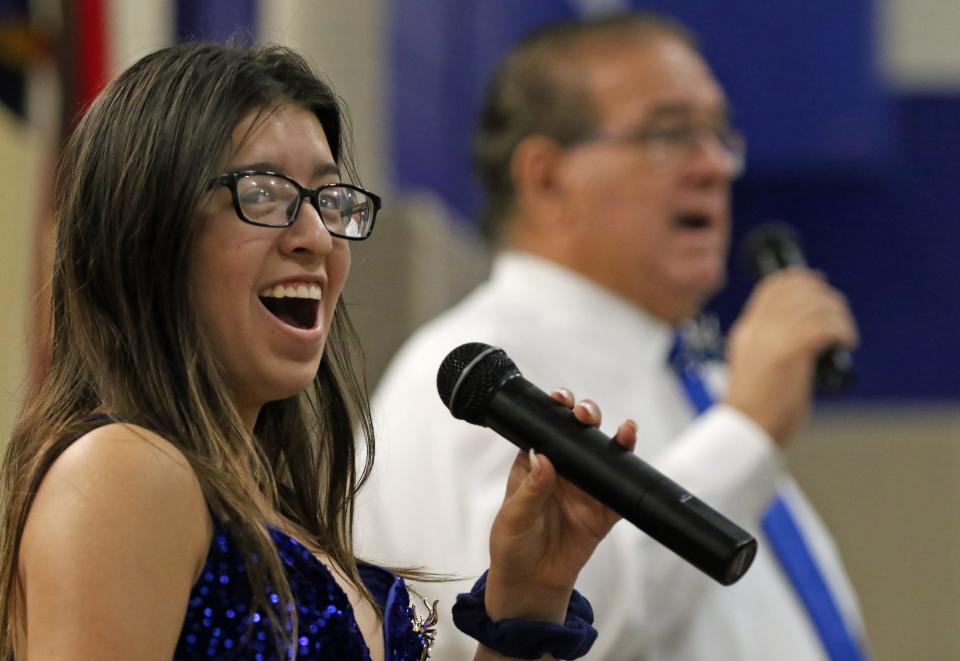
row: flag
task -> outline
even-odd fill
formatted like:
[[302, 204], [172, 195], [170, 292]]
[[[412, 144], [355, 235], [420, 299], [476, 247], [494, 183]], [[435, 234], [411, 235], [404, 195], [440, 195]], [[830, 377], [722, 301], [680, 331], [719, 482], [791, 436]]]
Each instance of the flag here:
[[26, 79], [28, 68], [48, 56], [50, 49], [47, 35], [30, 24], [27, 0], [0, 0], [0, 102], [22, 118], [25, 112]]

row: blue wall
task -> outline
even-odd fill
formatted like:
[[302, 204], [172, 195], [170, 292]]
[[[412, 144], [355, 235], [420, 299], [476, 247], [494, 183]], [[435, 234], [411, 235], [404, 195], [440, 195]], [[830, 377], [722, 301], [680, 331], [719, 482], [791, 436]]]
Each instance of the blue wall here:
[[[774, 219], [788, 221], [801, 231], [810, 263], [821, 270], [847, 295], [862, 332], [862, 346], [856, 355], [859, 378], [853, 394], [863, 398], [955, 398], [960, 396], [960, 277], [957, 270], [960, 222], [960, 95], [929, 96], [907, 95], [892, 97], [892, 134], [898, 138], [886, 170], [873, 176], [749, 176], [735, 186], [735, 240], [759, 221]], [[711, 306], [728, 325], [749, 292], [749, 282], [733, 267], [730, 286]]]

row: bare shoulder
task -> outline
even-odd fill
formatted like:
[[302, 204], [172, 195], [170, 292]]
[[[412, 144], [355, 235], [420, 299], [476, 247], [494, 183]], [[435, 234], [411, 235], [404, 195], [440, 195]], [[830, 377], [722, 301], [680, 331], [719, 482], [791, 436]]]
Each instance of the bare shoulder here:
[[38, 514], [50, 503], [60, 508], [71, 503], [80, 504], [90, 517], [98, 513], [109, 514], [111, 518], [129, 513], [140, 516], [166, 518], [173, 515], [184, 516], [195, 510], [201, 520], [205, 517], [205, 504], [199, 482], [187, 459], [173, 444], [154, 432], [132, 424], [114, 423], [95, 429], [76, 440], [54, 462], [44, 477], [31, 510], [31, 516]]
[[172, 443], [160, 435], [148, 429], [129, 423], [112, 423], [97, 428], [80, 437], [58, 458], [57, 463], [66, 466], [92, 461], [111, 460], [126, 462], [148, 462], [143, 468], [149, 468], [150, 464], [179, 472], [186, 470], [192, 474], [189, 463], [181, 451]]
[[112, 423], [95, 429], [76, 440], [57, 460], [67, 466], [76, 463], [88, 469], [102, 462], [118, 462], [149, 473], [158, 472], [157, 477], [166, 479], [195, 481], [195, 476], [185, 456], [175, 445], [159, 434], [137, 425], [126, 423]]
[[91, 526], [91, 530], [126, 535], [143, 526], [171, 525], [170, 533], [195, 534], [209, 527], [209, 517], [200, 485], [192, 468], [182, 452], [160, 435], [138, 426], [125, 423], [114, 423], [95, 429], [76, 440], [54, 462], [43, 479], [30, 511], [23, 541], [26, 548], [35, 533], [42, 537], [48, 524], [67, 529]]
[[212, 523], [198, 479], [184, 455], [170, 442], [149, 430], [121, 422], [98, 428], [79, 438], [54, 461], [40, 485], [28, 515], [20, 546], [19, 565], [27, 603], [27, 635], [31, 656], [58, 648], [96, 655], [116, 644], [128, 649], [147, 643], [171, 653], [193, 582], [205, 560], [212, 532]]

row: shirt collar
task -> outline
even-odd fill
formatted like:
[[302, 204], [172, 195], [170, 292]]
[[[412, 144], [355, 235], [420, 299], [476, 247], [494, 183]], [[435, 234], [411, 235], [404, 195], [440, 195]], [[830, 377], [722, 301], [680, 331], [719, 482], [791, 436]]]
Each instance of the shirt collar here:
[[673, 342], [674, 328], [638, 305], [583, 275], [550, 260], [528, 253], [516, 251], [505, 251], [498, 254], [494, 260], [491, 281], [494, 286], [501, 285], [508, 295], [522, 297], [521, 303], [527, 306], [535, 306], [539, 314], [555, 318], [562, 317], [565, 324], [590, 328], [591, 340], [596, 343], [609, 343], [613, 347], [632, 346], [641, 355], [655, 362], [665, 362]]

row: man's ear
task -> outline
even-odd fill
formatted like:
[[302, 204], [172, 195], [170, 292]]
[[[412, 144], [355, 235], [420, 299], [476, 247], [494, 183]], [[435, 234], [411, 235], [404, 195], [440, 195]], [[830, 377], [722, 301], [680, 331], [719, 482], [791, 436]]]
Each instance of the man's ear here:
[[562, 208], [562, 196], [558, 190], [559, 183], [558, 170], [565, 151], [551, 138], [540, 135], [531, 135], [523, 139], [515, 149], [510, 164], [515, 193], [516, 209], [523, 222], [538, 229], [548, 229], [542, 226], [559, 222]]

